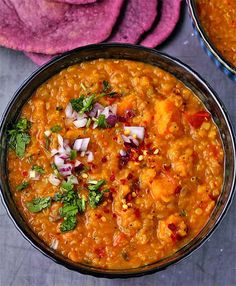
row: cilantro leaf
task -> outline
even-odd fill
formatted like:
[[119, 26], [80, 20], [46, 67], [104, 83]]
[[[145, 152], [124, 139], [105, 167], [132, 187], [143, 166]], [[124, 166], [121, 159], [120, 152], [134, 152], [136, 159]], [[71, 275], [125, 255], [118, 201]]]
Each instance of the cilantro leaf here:
[[102, 83], [102, 87], [103, 87], [102, 91], [104, 92], [108, 92], [106, 91], [110, 90], [111, 87], [108, 81], [104, 80]]
[[57, 133], [61, 131], [62, 129], [62, 127], [58, 125], [56, 125], [52, 127], [51, 128], [50, 130], [54, 133]]
[[97, 95], [93, 94], [89, 96], [84, 98], [83, 103], [83, 107], [80, 111], [81, 114], [85, 112], [87, 112], [91, 110], [92, 109], [95, 102], [95, 98], [96, 96]]
[[90, 191], [89, 194], [89, 203], [92, 208], [96, 208], [101, 202], [103, 197], [103, 192]]
[[27, 143], [28, 145], [30, 141], [30, 136], [28, 134], [24, 133], [21, 133], [16, 135], [16, 142], [15, 149], [16, 155], [20, 158], [22, 158], [24, 155]]
[[17, 130], [21, 131], [22, 132], [28, 131], [29, 130], [31, 126], [31, 122], [29, 121], [25, 118], [20, 118], [16, 125]]
[[76, 159], [77, 155], [77, 151], [75, 150], [71, 150], [70, 155], [70, 160], [72, 160]]
[[71, 181], [63, 181], [61, 185], [62, 188], [68, 191], [69, 191], [73, 190], [74, 185], [73, 184]]
[[44, 174], [45, 173], [45, 169], [44, 171], [43, 167], [35, 165], [32, 166], [32, 170], [33, 170], [40, 174]]
[[30, 212], [36, 213], [41, 211], [46, 208], [50, 207], [51, 203], [51, 199], [50, 197], [46, 197], [42, 198], [39, 197], [34, 199], [30, 202], [28, 202], [27, 201], [26, 206]]
[[78, 98], [76, 99], [71, 99], [70, 102], [71, 104], [73, 109], [77, 112], [79, 112], [83, 107], [83, 101], [85, 97], [86, 96], [82, 95]]
[[63, 217], [74, 216], [78, 213], [78, 209], [77, 205], [65, 205], [59, 209], [60, 216]]
[[90, 184], [88, 185], [88, 189], [91, 191], [95, 191], [99, 190], [100, 187], [106, 183], [106, 181], [104, 180], [100, 180], [95, 184]]
[[78, 211], [81, 213], [83, 213], [85, 211], [86, 205], [86, 201], [84, 197], [82, 196], [83, 197], [79, 197], [77, 200]]
[[100, 114], [97, 120], [97, 126], [100, 128], [108, 128], [109, 126], [107, 122], [104, 114]]
[[112, 98], [117, 97], [120, 95], [117, 92], [111, 91], [111, 86], [109, 82], [105, 80], [104, 80], [102, 84], [103, 87], [101, 96], [108, 96]]
[[15, 151], [17, 156], [21, 159], [24, 155], [26, 147], [30, 142], [30, 139], [29, 130], [31, 126], [31, 123], [26, 118], [22, 118], [15, 124], [14, 128], [8, 131], [9, 137], [9, 145], [11, 149]]
[[96, 208], [101, 202], [103, 198], [104, 193], [110, 191], [108, 190], [100, 191], [101, 186], [105, 184], [107, 182], [104, 180], [100, 180], [95, 184], [89, 184], [88, 186], [89, 192], [89, 203], [92, 208]]
[[29, 185], [29, 182], [25, 181], [20, 184], [16, 186], [16, 190], [19, 191], [21, 191], [29, 187], [30, 183]]
[[96, 101], [96, 94], [91, 94], [93, 95], [87, 96], [81, 95], [80, 97], [76, 99], [72, 99], [70, 102], [72, 106], [72, 107], [75, 111], [80, 113], [81, 114], [82, 114], [89, 111], [93, 108], [93, 106]]
[[67, 216], [61, 224], [60, 227], [61, 232], [66, 232], [72, 230], [76, 227], [77, 223], [77, 219], [76, 216], [69, 216], [68, 218]]

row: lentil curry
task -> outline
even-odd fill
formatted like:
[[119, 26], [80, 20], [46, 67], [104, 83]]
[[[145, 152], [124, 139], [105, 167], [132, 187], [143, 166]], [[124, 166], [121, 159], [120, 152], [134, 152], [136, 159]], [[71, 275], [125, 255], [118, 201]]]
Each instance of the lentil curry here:
[[203, 27], [208, 35], [210, 39], [219, 51], [232, 65], [236, 66], [236, 0], [197, 0], [197, 4], [198, 14]]
[[196, 236], [206, 223], [214, 207], [221, 190], [223, 178], [223, 159], [224, 155], [218, 130], [209, 113], [193, 92], [173, 76], [157, 67], [142, 63], [123, 60], [105, 60], [102, 59], [75, 65], [63, 70], [40, 86], [23, 108], [21, 117], [9, 132], [9, 144], [11, 148], [8, 155], [10, 186], [19, 210], [35, 233], [54, 250], [74, 261], [102, 268], [117, 269], [127, 269], [149, 264], [172, 254]]

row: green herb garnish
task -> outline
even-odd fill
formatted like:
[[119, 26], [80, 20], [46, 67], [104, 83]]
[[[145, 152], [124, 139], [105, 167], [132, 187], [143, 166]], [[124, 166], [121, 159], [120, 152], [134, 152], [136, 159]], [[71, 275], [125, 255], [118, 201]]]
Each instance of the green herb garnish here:
[[79, 112], [83, 107], [83, 101], [85, 97], [86, 96], [82, 95], [78, 98], [76, 99], [71, 99], [70, 102], [71, 104], [73, 109], [77, 112]]
[[71, 181], [63, 181], [61, 185], [61, 186], [63, 189], [68, 191], [73, 190], [74, 185], [73, 184]]
[[34, 165], [32, 166], [32, 170], [33, 170], [40, 174], [44, 174], [45, 172], [44, 168], [40, 166]]
[[90, 125], [92, 121], [91, 118], [88, 118], [86, 125], [86, 127], [87, 129]]
[[61, 225], [60, 228], [61, 231], [64, 232], [72, 230], [76, 227], [77, 221], [77, 220], [76, 216], [78, 212], [83, 213], [85, 210], [85, 199], [80, 197], [77, 192], [74, 191], [74, 186], [69, 180], [66, 182], [64, 181], [61, 186], [62, 193], [56, 193], [53, 200], [62, 202], [63, 204], [59, 211], [61, 217], [65, 219], [64, 220]]
[[102, 192], [90, 191], [89, 194], [89, 203], [92, 208], [96, 208], [101, 202], [103, 197], [103, 193]]
[[26, 146], [30, 143], [30, 139], [29, 130], [31, 126], [31, 123], [25, 118], [21, 118], [14, 127], [13, 129], [8, 132], [10, 137], [9, 141], [9, 145], [11, 149], [15, 151], [17, 156], [20, 158], [24, 157]]
[[71, 150], [70, 155], [70, 160], [72, 160], [76, 159], [77, 155], [77, 151], [75, 150]]
[[118, 93], [113, 91], [111, 91], [111, 86], [109, 82], [104, 80], [102, 84], [103, 87], [102, 92], [102, 96], [117, 97], [118, 95]]
[[102, 202], [103, 196], [105, 192], [109, 192], [109, 190], [106, 190], [100, 191], [100, 188], [107, 182], [104, 180], [100, 180], [95, 183], [91, 183], [88, 185], [89, 193], [89, 203], [92, 208], [95, 208]]
[[81, 95], [80, 97], [76, 99], [72, 99], [70, 102], [72, 106], [72, 107], [75, 111], [80, 113], [81, 114], [86, 113], [84, 112], [89, 112], [93, 107], [93, 106], [96, 101], [96, 96], [97, 95], [93, 94], [89, 96], [87, 96]]
[[28, 202], [27, 201], [26, 206], [30, 212], [36, 213], [41, 211], [46, 208], [50, 207], [51, 203], [51, 199], [50, 197], [46, 197], [44, 198], [36, 198], [31, 201], [32, 202]]
[[29, 182], [25, 181], [20, 184], [16, 186], [16, 190], [19, 191], [21, 191], [29, 187], [30, 183], [29, 185]]
[[49, 137], [45, 135], [45, 147], [48, 151], [50, 146], [51, 141]]
[[76, 216], [68, 216], [70, 217], [65, 217], [63, 222], [61, 223], [60, 228], [61, 232], [67, 232], [72, 230], [75, 229], [75, 228], [77, 224], [77, 220]]
[[57, 133], [61, 131], [62, 129], [62, 127], [58, 125], [56, 125], [52, 127], [51, 128], [50, 130], [54, 133]]
[[97, 126], [100, 128], [108, 128], [109, 126], [106, 120], [106, 118], [104, 114], [100, 114], [96, 122], [97, 122]]
[[104, 80], [102, 83], [102, 88], [103, 86], [102, 92], [106, 93], [109, 89], [110, 91], [111, 86], [108, 81]]
[[88, 185], [88, 189], [91, 191], [97, 191], [102, 185], [106, 184], [106, 181], [104, 180], [100, 180], [95, 184], [90, 184]]

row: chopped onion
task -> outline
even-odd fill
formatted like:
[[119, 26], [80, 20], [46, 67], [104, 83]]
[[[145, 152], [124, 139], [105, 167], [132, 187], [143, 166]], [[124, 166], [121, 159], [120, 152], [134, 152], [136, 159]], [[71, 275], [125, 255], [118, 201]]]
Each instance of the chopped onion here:
[[87, 162], [91, 162], [95, 159], [94, 158], [93, 152], [89, 151], [85, 153], [87, 154], [85, 155], [89, 156], [87, 158]]
[[123, 140], [125, 145], [130, 145], [131, 147], [135, 147], [139, 146], [139, 141], [131, 136], [128, 137], [124, 135], [121, 135], [121, 136]]
[[71, 175], [66, 179], [69, 181], [73, 184], [78, 184], [78, 180], [77, 177], [73, 176], [75, 175]]
[[84, 169], [84, 165], [78, 160], [76, 160], [75, 163], [74, 167], [74, 171], [78, 173], [79, 172], [83, 170]]
[[44, 133], [46, 137], [49, 137], [51, 134], [52, 133], [51, 130], [46, 130]]
[[77, 161], [76, 159], [75, 164], [74, 166], [77, 167], [82, 164], [78, 159]]
[[52, 249], [57, 250], [59, 244], [59, 240], [58, 240], [54, 238], [51, 243], [50, 246]]
[[81, 157], [84, 157], [86, 153], [87, 152], [83, 151], [80, 153]]
[[59, 157], [60, 158], [64, 160], [67, 160], [69, 157], [69, 155], [64, 153], [62, 154], [60, 154]]
[[71, 148], [67, 145], [65, 148], [65, 153], [69, 155], [71, 152]]
[[73, 109], [71, 103], [69, 103], [66, 108], [65, 110], [65, 114], [67, 118], [73, 118]]
[[59, 133], [58, 136], [58, 143], [62, 149], [63, 147], [64, 149], [64, 143], [63, 145], [64, 141], [63, 143], [63, 138]]
[[55, 174], [50, 174], [48, 179], [51, 184], [55, 186], [58, 186], [60, 183], [60, 181]]
[[54, 160], [54, 162], [57, 167], [62, 166], [64, 163], [64, 159], [59, 156], [60, 155], [55, 155]]
[[53, 156], [57, 154], [58, 154], [58, 150], [56, 149], [52, 149], [51, 152], [52, 157]]
[[60, 174], [64, 176], [68, 176], [72, 174], [72, 164], [62, 164], [64, 165], [60, 166], [59, 170]]
[[73, 120], [73, 124], [76, 126], [74, 127], [80, 128], [85, 127], [87, 123], [87, 119], [85, 118], [80, 118], [82, 119], [78, 119], [74, 121]]
[[110, 107], [108, 106], [104, 108], [104, 110], [100, 113], [106, 116], [104, 117], [107, 118], [108, 118], [109, 114]]
[[117, 121], [117, 116], [113, 114], [110, 114], [107, 118], [106, 120], [109, 125], [109, 126], [114, 127]]
[[121, 152], [119, 152], [122, 157], [123, 157], [127, 155], [126, 151], [122, 150], [119, 151]]
[[134, 126], [126, 126], [125, 125], [124, 130], [128, 130], [130, 131], [130, 135], [136, 135], [138, 139], [143, 140], [144, 138], [144, 134], [145, 130], [144, 127]]
[[82, 139], [76, 139], [73, 146], [73, 149], [79, 151], [87, 151], [88, 146], [90, 139], [91, 138], [84, 138]]
[[117, 104], [114, 104], [110, 106], [110, 110], [112, 114], [116, 115], [117, 111]]
[[99, 116], [98, 113], [99, 111], [99, 115], [104, 109], [104, 108], [101, 104], [97, 103], [95, 103], [92, 110], [87, 114], [91, 117], [94, 117]]

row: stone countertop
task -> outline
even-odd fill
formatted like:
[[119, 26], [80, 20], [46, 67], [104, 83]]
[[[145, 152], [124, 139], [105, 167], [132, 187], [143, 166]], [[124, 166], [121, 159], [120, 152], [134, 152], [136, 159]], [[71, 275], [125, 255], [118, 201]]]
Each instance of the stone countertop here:
[[[234, 228], [236, 214], [235, 199], [225, 218], [213, 235], [201, 248], [188, 258], [174, 266], [169, 267], [167, 270], [148, 276], [137, 278], [109, 280], [87, 276], [68, 270], [45, 257], [31, 246], [20, 234], [13, 225], [1, 203], [0, 204], [0, 286], [52, 286], [87, 285], [106, 286], [110, 285], [117, 286], [140, 285], [150, 286], [157, 285], [180, 286], [189, 285], [193, 286], [198, 285], [205, 285], [224, 286], [236, 285], [236, 228]], [[231, 117], [234, 127], [236, 126], [236, 85], [220, 71], [214, 65], [202, 49], [194, 34], [186, 9], [183, 12], [182, 18], [173, 36], [164, 44], [160, 48], [161, 51], [169, 54], [178, 58], [198, 72], [205, 79], [206, 79], [215, 90], [223, 101]], [[37, 67], [27, 58], [22, 53], [3, 48], [0, 48], [0, 115], [2, 113], [12, 95], [17, 88]]]

